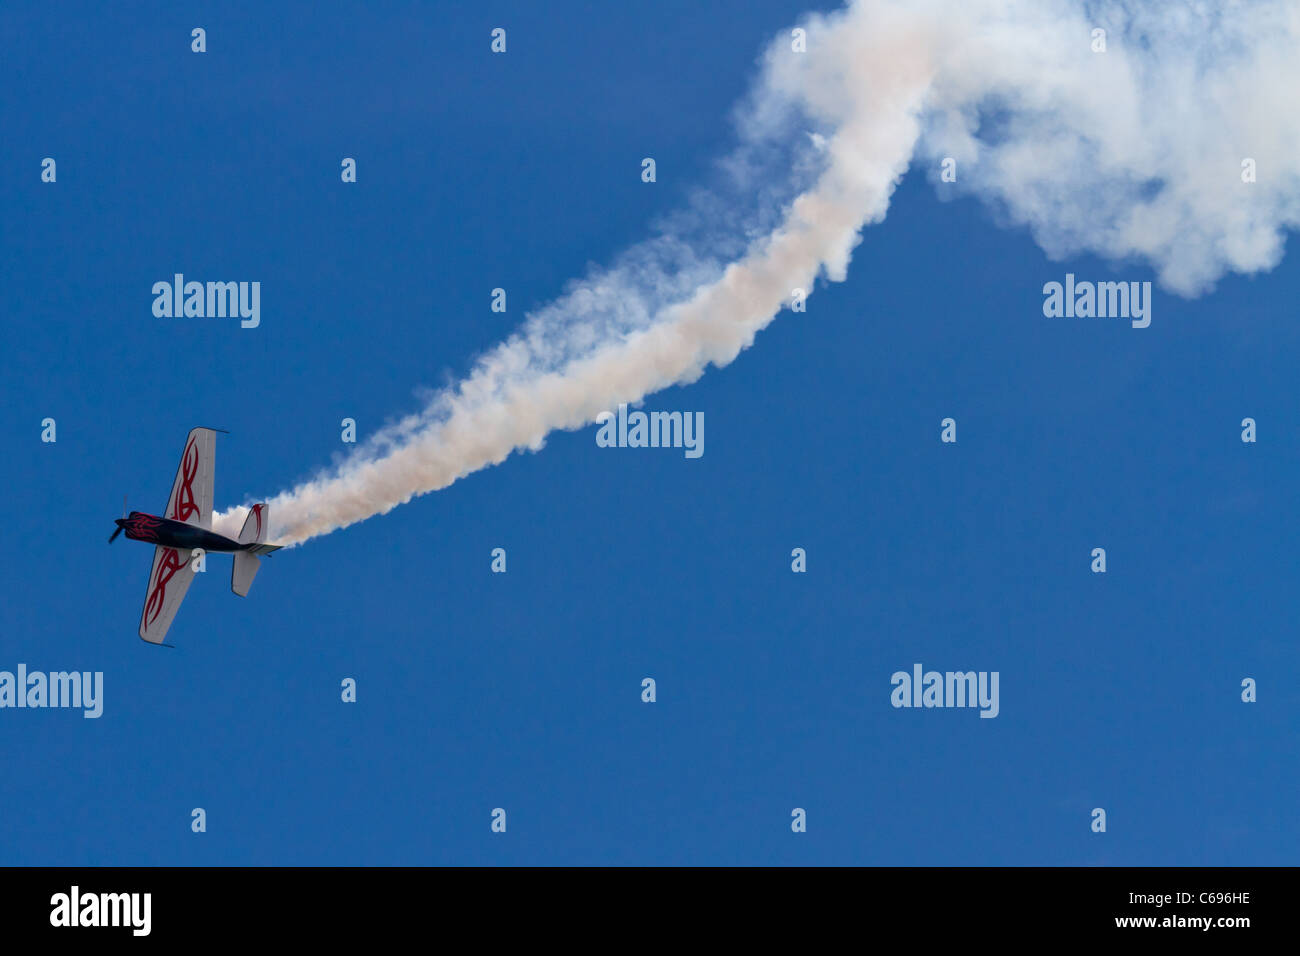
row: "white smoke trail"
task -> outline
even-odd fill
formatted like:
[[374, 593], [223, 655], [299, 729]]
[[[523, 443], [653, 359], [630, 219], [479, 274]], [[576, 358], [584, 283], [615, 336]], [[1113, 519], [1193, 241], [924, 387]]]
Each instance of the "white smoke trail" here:
[[[341, 464], [269, 500], [274, 540], [291, 545], [377, 515], [525, 448], [540, 448], [548, 432], [591, 424], [599, 413], [732, 362], [800, 288], [810, 290], [818, 276], [841, 282], [863, 227], [884, 218], [895, 185], [915, 156], [956, 158], [960, 186], [986, 199], [1014, 223], [1025, 224], [1053, 258], [1088, 250], [1113, 259], [1139, 256], [1154, 265], [1162, 285], [1183, 296], [1202, 292], [1227, 271], [1252, 272], [1277, 265], [1287, 230], [1300, 226], [1300, 113], [1293, 106], [1300, 80], [1300, 5], [1285, 0], [1161, 3], [1141, 10], [1119, 2], [1082, 5], [1062, 0], [859, 0], [840, 13], [806, 21], [807, 52], [795, 52], [787, 35], [768, 49], [760, 82], [740, 115], [742, 146], [728, 164], [742, 189], [770, 173], [770, 146], [784, 142], [813, 143], [812, 152], [793, 147], [784, 171], [761, 195], [783, 201], [776, 216], [761, 202], [745, 222], [723, 217], [733, 233], [692, 241], [686, 235], [726, 204], [700, 197], [697, 212], [669, 221], [669, 235], [631, 250], [610, 269], [575, 285], [562, 299], [530, 316], [521, 331], [480, 359], [467, 379], [437, 394], [423, 411], [385, 429]], [[237, 534], [245, 507], [216, 516], [217, 530]], [[1243, 183], [1240, 168], [1247, 157], [1257, 164], [1258, 183]], [[724, 269], [705, 250], [737, 252]], [[1106, 52], [1094, 52], [1096, 28], [1106, 29]]]

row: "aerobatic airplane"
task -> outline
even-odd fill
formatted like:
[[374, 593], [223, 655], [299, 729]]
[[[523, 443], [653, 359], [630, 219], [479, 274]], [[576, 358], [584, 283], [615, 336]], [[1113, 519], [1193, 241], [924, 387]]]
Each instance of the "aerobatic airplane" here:
[[150, 643], [161, 644], [194, 577], [197, 560], [205, 552], [233, 552], [232, 591], [246, 597], [259, 565], [258, 556], [280, 549], [278, 545], [264, 544], [269, 510], [264, 502], [252, 506], [236, 541], [211, 531], [214, 482], [215, 429], [201, 427], [190, 430], [163, 517], [136, 511], [116, 520], [117, 528], [109, 538], [111, 544], [122, 531], [130, 539], [148, 542], [156, 545], [138, 635]]

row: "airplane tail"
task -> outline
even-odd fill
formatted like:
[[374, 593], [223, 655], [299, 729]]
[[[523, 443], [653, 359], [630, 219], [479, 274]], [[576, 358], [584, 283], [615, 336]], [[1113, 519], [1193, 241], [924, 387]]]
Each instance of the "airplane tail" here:
[[268, 523], [268, 509], [265, 503], [252, 505], [237, 541], [242, 545], [250, 545], [249, 549], [235, 552], [232, 573], [232, 590], [241, 597], [247, 595], [260, 564], [258, 555], [278, 550], [279, 546], [263, 544]]

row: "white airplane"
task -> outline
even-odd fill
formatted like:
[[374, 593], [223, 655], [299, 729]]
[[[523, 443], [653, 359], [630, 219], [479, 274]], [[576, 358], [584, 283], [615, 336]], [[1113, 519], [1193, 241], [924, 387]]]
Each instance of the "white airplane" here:
[[263, 543], [269, 519], [266, 503], [253, 505], [236, 541], [212, 531], [216, 429], [198, 427], [190, 431], [163, 517], [136, 511], [118, 519], [110, 543], [123, 531], [128, 538], [156, 544], [139, 630], [142, 640], [161, 645], [194, 577], [197, 560], [205, 552], [233, 552], [232, 591], [246, 597], [259, 566], [258, 556], [277, 550], [282, 546]]

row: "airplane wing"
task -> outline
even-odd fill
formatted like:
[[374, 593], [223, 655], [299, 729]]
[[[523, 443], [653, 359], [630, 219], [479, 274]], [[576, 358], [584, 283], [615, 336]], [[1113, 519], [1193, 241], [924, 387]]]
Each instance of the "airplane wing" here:
[[157, 545], [139, 629], [139, 636], [150, 643], [161, 644], [185, 596], [195, 574], [190, 565], [191, 554], [172, 548]]
[[190, 430], [164, 515], [169, 518], [199, 526], [210, 530], [214, 489], [215, 453], [215, 429], [199, 427]]

